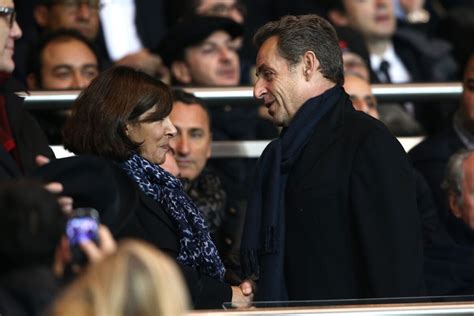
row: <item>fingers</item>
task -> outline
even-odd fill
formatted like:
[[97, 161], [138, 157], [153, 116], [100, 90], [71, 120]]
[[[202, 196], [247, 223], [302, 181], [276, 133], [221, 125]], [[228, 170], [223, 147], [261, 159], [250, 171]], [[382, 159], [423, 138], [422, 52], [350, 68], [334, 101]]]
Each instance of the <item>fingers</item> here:
[[50, 159], [43, 155], [38, 155], [35, 157], [35, 161], [37, 165], [38, 166], [40, 167], [45, 165], [49, 163], [50, 161]]
[[69, 214], [72, 212], [73, 208], [73, 200], [71, 197], [65, 196], [60, 196], [57, 200], [61, 208], [64, 213]]
[[61, 183], [57, 182], [51, 182], [45, 185], [44, 186], [45, 189], [54, 194], [58, 194], [62, 192], [63, 190], [63, 186]]
[[243, 282], [239, 285], [239, 286], [242, 291], [243, 294], [247, 296], [253, 294], [253, 287], [251, 282], [247, 280]]
[[99, 262], [105, 257], [115, 252], [116, 250], [116, 244], [110, 232], [104, 225], [100, 225], [98, 233], [99, 235], [99, 247], [93, 241], [87, 240], [81, 241], [80, 247], [84, 252], [88, 258], [91, 263]]

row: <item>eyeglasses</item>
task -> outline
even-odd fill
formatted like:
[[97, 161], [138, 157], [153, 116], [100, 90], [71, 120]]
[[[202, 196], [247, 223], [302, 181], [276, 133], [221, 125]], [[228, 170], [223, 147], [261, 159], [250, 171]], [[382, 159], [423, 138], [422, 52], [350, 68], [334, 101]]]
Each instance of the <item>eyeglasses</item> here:
[[100, 0], [52, 0], [51, 3], [53, 5], [63, 5], [72, 8], [77, 9], [79, 8], [81, 4], [83, 4], [87, 5], [90, 9], [99, 10], [101, 9], [103, 5], [102, 5]]
[[7, 20], [9, 24], [9, 27], [12, 28], [14, 23], [16, 20], [16, 13], [15, 8], [9, 7], [0, 7], [0, 16], [5, 17]]

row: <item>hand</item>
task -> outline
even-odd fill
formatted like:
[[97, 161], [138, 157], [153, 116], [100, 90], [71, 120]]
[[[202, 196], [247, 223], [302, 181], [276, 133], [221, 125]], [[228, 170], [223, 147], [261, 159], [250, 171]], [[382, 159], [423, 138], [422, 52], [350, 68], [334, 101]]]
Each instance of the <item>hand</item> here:
[[[67, 214], [68, 214], [72, 211], [73, 207], [73, 200], [71, 197], [65, 196], [59, 196], [57, 200], [62, 210]], [[63, 185], [61, 183], [57, 182], [50, 182], [44, 186], [45, 189], [54, 194], [58, 194], [62, 193], [63, 189]], [[50, 163], [50, 159], [47, 157], [43, 155], [38, 155], [35, 157], [35, 161], [38, 167], [40, 167]]]
[[232, 286], [232, 306], [236, 308], [246, 308], [250, 307], [254, 297], [252, 284], [251, 281], [247, 280], [243, 282], [237, 287], [238, 286]]
[[[71, 197], [65, 196], [58, 196], [57, 200], [62, 210], [67, 214], [71, 213], [71, 212], [73, 208], [73, 200]], [[51, 182], [43, 186], [45, 189], [54, 194], [60, 194], [63, 190], [63, 186], [61, 183], [57, 182]]]
[[114, 239], [111, 233], [107, 227], [101, 224], [98, 231], [99, 239], [99, 245], [96, 245], [93, 241], [87, 240], [81, 242], [80, 247], [87, 257], [90, 263], [95, 263], [101, 261], [102, 259], [115, 252], [117, 247]]
[[35, 161], [38, 167], [44, 166], [50, 162], [50, 159], [47, 157], [43, 155], [38, 155], [35, 157]]

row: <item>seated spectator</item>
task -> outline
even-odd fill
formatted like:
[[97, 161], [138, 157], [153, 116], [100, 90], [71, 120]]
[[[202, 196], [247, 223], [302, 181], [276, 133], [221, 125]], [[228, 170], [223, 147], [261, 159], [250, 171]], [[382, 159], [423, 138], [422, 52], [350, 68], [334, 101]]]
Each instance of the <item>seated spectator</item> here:
[[189, 301], [185, 285], [178, 269], [174, 262], [161, 252], [147, 244], [139, 241], [129, 240], [120, 243], [116, 253], [106, 258], [100, 262], [92, 266], [65, 291], [58, 299], [51, 310], [50, 316], [82, 315], [99, 316], [114, 315], [118, 316], [123, 315], [184, 315], [189, 307]]
[[177, 131], [177, 135], [169, 141], [175, 152], [175, 157], [180, 170], [180, 176], [184, 182], [184, 187], [187, 193], [203, 214], [210, 231], [211, 235], [217, 246], [226, 268], [226, 281], [237, 285], [241, 282], [238, 276], [239, 262], [239, 248], [245, 212], [238, 201], [233, 200], [233, 193], [228, 193], [221, 180], [212, 167], [206, 164], [211, 155], [211, 145], [212, 137], [210, 127], [211, 123], [207, 108], [201, 99], [197, 98], [192, 95], [181, 90], [175, 90], [173, 94], [173, 109], [169, 116]]
[[449, 157], [461, 149], [474, 149], [474, 54], [471, 54], [464, 71], [463, 86], [463, 90], [460, 102], [460, 106], [453, 118], [451, 126], [447, 128], [443, 131], [433, 136], [428, 138], [413, 148], [409, 153], [414, 165], [423, 175], [427, 181], [433, 193], [441, 221], [445, 222], [449, 213], [447, 199], [441, 187]]
[[[104, 40], [103, 35], [100, 31], [100, 22], [99, 11], [103, 5], [100, 0], [89, 0], [85, 1], [79, 0], [39, 0], [34, 7], [34, 17], [36, 22], [40, 29], [40, 33], [45, 33], [62, 29], [74, 29], [80, 32], [88, 39], [96, 44], [99, 48], [98, 52], [100, 61], [104, 66], [108, 66], [112, 64], [128, 65], [146, 72], [152, 75], [158, 75], [162, 73], [162, 63], [160, 57], [151, 53], [149, 49], [153, 49], [156, 47], [144, 48], [136, 52], [131, 53], [116, 59], [111, 60]], [[142, 7], [149, 9], [146, 4]], [[156, 8], [152, 5], [150, 5], [152, 9]], [[153, 1], [152, 4], [157, 1]]]
[[[99, 71], [98, 59], [93, 45], [83, 36], [79, 32], [72, 30], [61, 30], [47, 34], [41, 41], [37, 48], [33, 50], [30, 72], [27, 77], [28, 89], [33, 90], [80, 90], [89, 85], [90, 81], [98, 75]], [[48, 110], [41, 109], [31, 111], [47, 135], [50, 144], [62, 144], [62, 139], [61, 130], [69, 112], [68, 110]]]
[[[105, 161], [117, 174], [128, 176], [128, 180], [119, 185], [126, 191], [137, 193], [138, 199], [127, 202], [119, 199], [124, 212], [113, 217], [109, 225], [116, 238], [134, 237], [148, 241], [157, 247], [164, 250], [179, 262], [183, 270], [196, 308], [217, 308], [227, 301], [249, 301], [252, 295], [249, 285], [245, 284], [241, 287], [232, 287], [222, 282], [225, 270], [201, 214], [195, 205], [184, 192], [179, 181], [159, 166], [165, 161], [165, 156], [169, 149], [170, 139], [177, 133], [168, 116], [172, 108], [171, 92], [165, 84], [141, 72], [125, 67], [114, 67], [103, 72], [87, 87], [73, 104], [72, 113], [64, 129], [64, 143], [66, 148], [76, 154], [87, 154], [102, 157]], [[91, 168], [82, 168], [76, 165], [81, 174], [90, 173], [93, 180], [95, 171]], [[91, 201], [97, 201], [103, 198], [99, 193], [91, 191], [89, 195]], [[84, 157], [76, 157], [70, 162], [81, 161]], [[104, 179], [96, 179], [91, 181], [104, 181]], [[55, 165], [49, 166], [54, 172]]]
[[[374, 1], [361, 1], [336, 0], [332, 1], [326, 1], [328, 5], [328, 16], [332, 23], [338, 26], [349, 26], [362, 33], [370, 54], [371, 79], [376, 83], [399, 83], [445, 81], [454, 81], [457, 76], [457, 65], [451, 54], [451, 48], [448, 43], [438, 39], [429, 38], [424, 34], [411, 29], [397, 28], [395, 13], [392, 0]], [[428, 134], [439, 130], [451, 113], [451, 108], [446, 104], [430, 104], [430, 106], [416, 105], [409, 102], [401, 104], [403, 110], [410, 115], [405, 119], [414, 118]], [[409, 121], [403, 134], [408, 135], [419, 134], [422, 129], [410, 130], [413, 122]]]
[[33, 53], [30, 71], [28, 75], [28, 88], [31, 90], [81, 90], [89, 85], [89, 83], [99, 74], [99, 67], [98, 58], [94, 47], [85, 37], [75, 30], [63, 30], [65, 29], [47, 34], [40, 42], [38, 46]]
[[350, 98], [355, 109], [364, 112], [373, 117], [379, 120], [379, 115], [377, 105], [377, 101], [372, 92], [371, 85], [367, 80], [362, 78], [357, 74], [346, 72], [344, 78], [344, 87], [345, 91], [349, 94]]
[[165, 63], [171, 71], [173, 82], [182, 85], [205, 86], [235, 86], [239, 84], [240, 76], [240, 65], [236, 47], [233, 39], [243, 33], [240, 25], [228, 19], [216, 17], [209, 17], [193, 16], [183, 20], [170, 29], [160, 46], [159, 51]]
[[447, 229], [450, 234], [458, 244], [469, 247], [474, 248], [474, 200], [472, 200], [474, 189], [474, 150], [462, 150], [454, 154], [449, 160], [447, 167], [446, 174], [443, 186], [447, 193], [447, 197], [449, 205], [450, 212], [446, 223]]
[[[18, 84], [11, 78], [11, 74], [15, 68], [15, 64], [12, 58], [14, 51], [15, 41], [22, 36], [22, 32], [15, 19], [15, 14], [13, 10], [9, 13], [4, 11], [1, 16], [5, 23], [0, 23], [0, 180], [7, 179], [18, 178], [30, 173], [37, 167], [36, 159], [39, 155], [54, 158], [54, 155], [48, 145], [47, 139], [38, 124], [30, 114], [23, 109], [23, 100], [14, 93], [18, 88]], [[12, 0], [3, 1], [3, 6], [6, 10], [15, 8]]]

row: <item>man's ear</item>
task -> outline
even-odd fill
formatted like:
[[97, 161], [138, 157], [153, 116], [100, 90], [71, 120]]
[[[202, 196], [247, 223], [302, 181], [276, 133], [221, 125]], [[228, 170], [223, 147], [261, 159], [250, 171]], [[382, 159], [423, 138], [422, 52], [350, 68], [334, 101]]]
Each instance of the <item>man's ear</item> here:
[[38, 25], [42, 28], [46, 27], [47, 23], [48, 23], [49, 9], [44, 5], [36, 5], [33, 11], [33, 15], [35, 20]]
[[173, 77], [178, 81], [183, 84], [190, 84], [192, 80], [189, 68], [185, 62], [183, 61], [174, 61], [171, 66], [171, 72]]
[[458, 203], [456, 194], [454, 192], [450, 191], [448, 193], [448, 199], [449, 207], [451, 211], [455, 217], [460, 218], [462, 217], [462, 212], [461, 208]]
[[306, 51], [303, 55], [302, 59], [303, 67], [303, 72], [305, 77], [308, 82], [319, 68], [319, 61], [313, 51]]
[[338, 10], [330, 10], [328, 13], [328, 19], [336, 26], [347, 26], [349, 25], [349, 21], [346, 15], [342, 12]]

